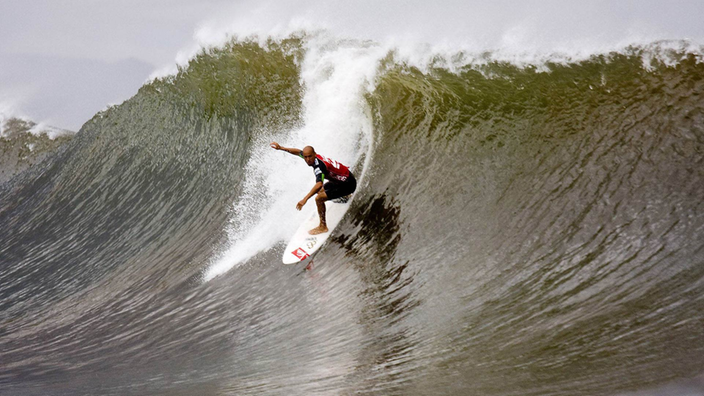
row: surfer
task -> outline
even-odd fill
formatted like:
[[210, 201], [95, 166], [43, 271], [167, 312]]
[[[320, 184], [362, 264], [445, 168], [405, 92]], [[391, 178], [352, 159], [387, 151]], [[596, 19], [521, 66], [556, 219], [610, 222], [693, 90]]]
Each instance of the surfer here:
[[309, 231], [309, 234], [315, 235], [328, 232], [325, 215], [326, 213], [325, 201], [335, 199], [346, 196], [353, 193], [356, 188], [356, 180], [347, 166], [343, 165], [338, 162], [316, 153], [313, 147], [307, 146], [302, 150], [295, 148], [288, 148], [280, 146], [277, 142], [273, 142], [269, 145], [276, 150], [282, 150], [294, 155], [299, 156], [304, 159], [308, 166], [313, 167], [316, 179], [316, 183], [307, 195], [300, 201], [296, 204], [296, 209], [300, 210], [312, 196], [317, 194], [315, 199], [317, 206], [320, 222], [319, 226]]

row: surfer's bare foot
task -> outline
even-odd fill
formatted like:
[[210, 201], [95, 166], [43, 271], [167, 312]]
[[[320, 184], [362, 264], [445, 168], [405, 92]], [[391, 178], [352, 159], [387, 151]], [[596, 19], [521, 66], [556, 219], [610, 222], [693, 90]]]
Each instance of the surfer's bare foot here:
[[323, 224], [309, 231], [309, 234], [314, 235], [322, 234], [323, 233], [328, 232], [328, 229], [326, 225]]

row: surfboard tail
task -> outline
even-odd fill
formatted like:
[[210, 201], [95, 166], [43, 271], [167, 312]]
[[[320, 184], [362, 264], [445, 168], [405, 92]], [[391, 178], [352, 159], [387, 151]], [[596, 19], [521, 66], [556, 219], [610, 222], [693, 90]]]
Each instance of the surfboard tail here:
[[341, 204], [347, 203], [351, 200], [352, 196], [352, 194], [349, 194], [349, 195], [337, 198], [333, 200], [330, 200], [334, 203], [343, 203]]

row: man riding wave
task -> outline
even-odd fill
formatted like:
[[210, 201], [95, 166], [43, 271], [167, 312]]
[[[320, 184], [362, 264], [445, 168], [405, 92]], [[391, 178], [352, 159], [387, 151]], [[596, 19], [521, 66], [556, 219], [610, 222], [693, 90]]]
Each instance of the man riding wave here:
[[316, 183], [307, 195], [296, 205], [296, 209], [300, 210], [312, 196], [318, 194], [315, 198], [321, 225], [309, 231], [309, 234], [315, 235], [328, 232], [325, 215], [326, 210], [325, 201], [339, 198], [350, 194], [354, 192], [356, 188], [356, 180], [348, 167], [316, 153], [313, 147], [307, 146], [302, 150], [295, 148], [288, 148], [280, 146], [277, 142], [273, 142], [269, 145], [276, 150], [282, 150], [294, 155], [299, 156], [304, 159], [308, 166], [313, 167], [316, 179]]

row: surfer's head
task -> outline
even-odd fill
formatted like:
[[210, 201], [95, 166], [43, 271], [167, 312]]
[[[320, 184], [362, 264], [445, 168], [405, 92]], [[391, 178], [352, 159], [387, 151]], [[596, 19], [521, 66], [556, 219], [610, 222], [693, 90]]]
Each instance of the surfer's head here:
[[315, 162], [316, 154], [314, 148], [311, 146], [307, 146], [303, 148], [302, 153], [303, 157], [305, 161], [309, 166], [313, 166]]

